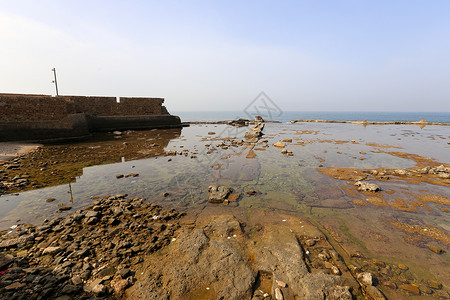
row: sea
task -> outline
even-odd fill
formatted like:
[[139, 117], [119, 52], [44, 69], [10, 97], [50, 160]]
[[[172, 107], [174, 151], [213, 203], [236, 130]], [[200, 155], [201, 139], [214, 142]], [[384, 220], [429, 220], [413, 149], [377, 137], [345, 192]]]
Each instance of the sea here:
[[266, 112], [226, 111], [170, 111], [170, 113], [179, 116], [183, 122], [204, 121], [211, 121], [232, 120], [240, 118], [253, 119], [255, 115], [259, 115], [268, 120], [273, 121], [288, 122], [297, 119], [314, 119], [325, 120], [348, 121], [361, 121], [365, 120], [370, 121], [386, 122], [391, 121], [420, 121], [422, 118], [429, 122], [433, 122], [450, 123], [450, 112], [377, 112], [337, 111], [299, 111], [277, 112], [268, 111]]

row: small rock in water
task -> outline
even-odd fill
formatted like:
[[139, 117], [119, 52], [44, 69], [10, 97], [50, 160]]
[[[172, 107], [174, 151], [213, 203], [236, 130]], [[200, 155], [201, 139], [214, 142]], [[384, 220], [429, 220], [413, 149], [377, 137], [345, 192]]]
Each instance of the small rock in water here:
[[249, 195], [256, 195], [257, 193], [257, 191], [255, 190], [248, 190], [245, 192]]
[[59, 211], [67, 211], [72, 209], [72, 207], [70, 206], [63, 206], [59, 208]]
[[416, 286], [409, 284], [403, 284], [399, 287], [402, 289], [415, 295], [420, 295], [420, 289]]
[[50, 202], [49, 203], [54, 201], [57, 199], [53, 198], [50, 198], [46, 200], [46, 202]]
[[209, 202], [214, 203], [223, 203], [224, 201], [227, 197], [232, 191], [233, 190], [229, 187], [216, 185], [212, 185], [211, 187], [210, 185], [208, 189], [209, 193]]
[[386, 299], [385, 297], [379, 289], [373, 286], [367, 286], [366, 289], [367, 294], [373, 299], [376, 300], [382, 300]]
[[398, 268], [402, 270], [408, 270], [408, 267], [406, 265], [402, 264], [398, 264]]
[[288, 285], [286, 283], [282, 281], [276, 280], [277, 285], [284, 288], [285, 287]]
[[274, 146], [280, 148], [284, 148], [285, 146], [285, 144], [281, 142], [276, 142], [278, 143], [273, 144]]
[[314, 246], [316, 243], [317, 242], [313, 239], [310, 239], [306, 240], [305, 244], [310, 247]]
[[438, 247], [430, 245], [426, 245], [428, 249], [438, 254], [440, 254], [444, 253], [444, 250]]
[[359, 273], [357, 276], [358, 280], [363, 283], [363, 284], [367, 286], [371, 286], [373, 283], [373, 279], [372, 274], [367, 272], [362, 272], [364, 273]]
[[336, 275], [341, 275], [341, 272], [338, 267], [334, 266], [333, 265], [331, 269], [333, 274]]
[[124, 176], [123, 174], [122, 174], [118, 174], [114, 176], [118, 179], [125, 177]]

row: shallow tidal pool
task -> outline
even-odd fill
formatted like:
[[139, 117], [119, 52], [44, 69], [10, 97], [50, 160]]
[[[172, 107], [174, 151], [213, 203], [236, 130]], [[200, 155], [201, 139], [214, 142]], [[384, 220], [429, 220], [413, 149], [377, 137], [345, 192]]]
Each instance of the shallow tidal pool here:
[[[449, 215], [450, 179], [438, 179], [426, 181], [399, 176], [372, 176], [368, 170], [393, 169], [412, 169], [423, 166], [424, 162], [448, 166], [450, 155], [450, 127], [445, 126], [371, 125], [312, 123], [267, 123], [263, 131], [264, 135], [256, 144], [241, 143], [248, 128], [214, 124], [194, 125], [180, 129], [125, 132], [119, 135], [107, 134], [97, 135], [91, 140], [68, 144], [43, 146], [40, 158], [50, 161], [60, 155], [53, 165], [42, 167], [34, 160], [35, 170], [21, 169], [22, 173], [51, 171], [46, 177], [42, 188], [0, 196], [0, 229], [7, 229], [19, 223], [41, 224], [43, 220], [66, 214], [90, 205], [94, 198], [118, 194], [143, 197], [166, 208], [176, 208], [191, 214], [201, 214], [205, 207], [217, 206], [216, 211], [249, 215], [255, 210], [268, 210], [300, 216], [309, 220], [326, 235], [331, 244], [347, 259], [347, 263], [357, 265], [396, 285], [411, 284], [419, 286], [423, 296], [430, 280], [442, 282], [446, 286], [450, 285], [450, 266], [449, 245], [450, 219]], [[379, 186], [381, 191], [374, 193], [358, 191], [352, 180], [330, 176], [327, 172], [328, 168], [346, 169], [350, 172], [363, 171], [367, 176], [366, 180]], [[231, 186], [238, 199], [226, 205], [208, 203], [208, 186], [213, 184]], [[282, 154], [282, 149], [272, 146], [281, 141], [290, 153]], [[71, 206], [71, 211], [58, 212], [61, 206]], [[68, 176], [62, 176], [69, 166], [74, 168]], [[108, 159], [92, 159], [102, 156], [102, 151]], [[254, 195], [247, 194], [251, 190], [256, 191]], [[430, 250], [439, 248], [443, 253]]]

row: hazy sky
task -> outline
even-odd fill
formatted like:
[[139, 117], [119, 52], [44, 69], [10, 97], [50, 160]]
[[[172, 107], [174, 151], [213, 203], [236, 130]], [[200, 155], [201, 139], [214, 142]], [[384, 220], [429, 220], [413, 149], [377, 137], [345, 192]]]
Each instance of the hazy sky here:
[[417, 111], [450, 111], [450, 1], [426, 0], [318, 1], [130, 1], [0, 0], [0, 92], [54, 94], [51, 68], [56, 67], [60, 94], [75, 95], [137, 96], [164, 97], [169, 111], [196, 110], [241, 110], [263, 90], [284, 110]]

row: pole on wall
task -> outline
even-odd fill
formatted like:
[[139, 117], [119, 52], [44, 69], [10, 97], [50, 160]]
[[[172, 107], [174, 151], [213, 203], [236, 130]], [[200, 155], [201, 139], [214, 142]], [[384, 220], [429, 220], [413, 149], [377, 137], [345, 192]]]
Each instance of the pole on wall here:
[[58, 96], [59, 95], [58, 90], [57, 80], [56, 73], [56, 69], [54, 68], [52, 68], [52, 70], [54, 74], [54, 80], [51, 82], [55, 84], [56, 92], [56, 96]]

